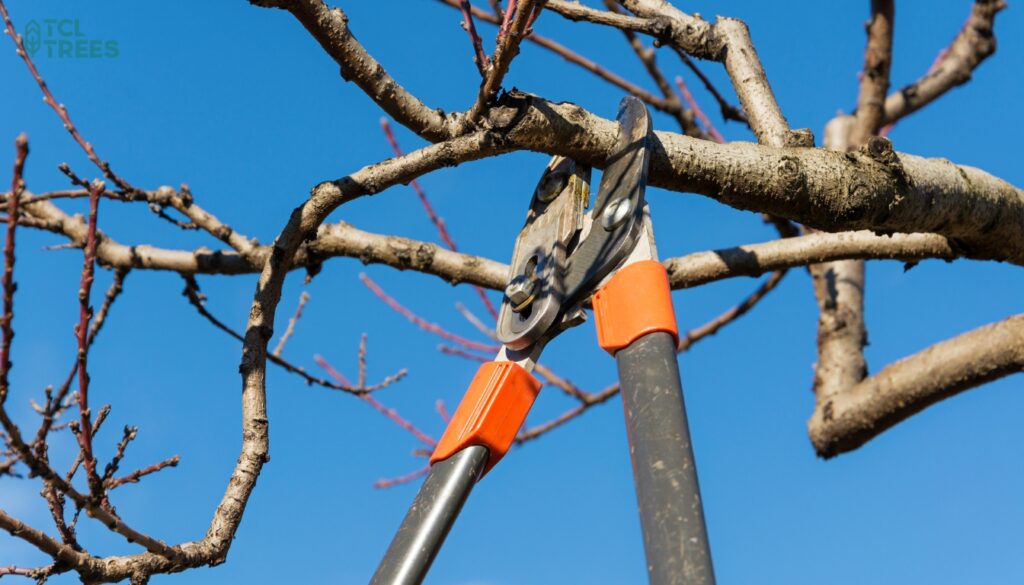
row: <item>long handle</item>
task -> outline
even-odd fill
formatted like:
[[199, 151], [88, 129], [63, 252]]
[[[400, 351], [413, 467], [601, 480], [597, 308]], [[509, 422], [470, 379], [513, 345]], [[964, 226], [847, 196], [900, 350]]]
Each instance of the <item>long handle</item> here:
[[377, 570], [371, 582], [372, 585], [417, 585], [421, 583], [475, 484], [480, 477], [488, 461], [488, 452], [485, 447], [473, 445], [463, 449], [450, 457], [433, 465]]
[[694, 458], [691, 445], [673, 337], [668, 332], [654, 332], [641, 337], [616, 353], [623, 402], [651, 585], [714, 585], [714, 577]]
[[[511, 446], [542, 386], [522, 365], [509, 361], [493, 361], [481, 365], [431, 457], [431, 470], [417, 495], [372, 580], [370, 585], [420, 585], [475, 484], [501, 459]], [[498, 358], [507, 357], [502, 350]]]
[[650, 581], [651, 585], [714, 585], [714, 578], [694, 459], [690, 439], [676, 355], [677, 330], [668, 276], [663, 265], [654, 259], [636, 261], [620, 270], [592, 297], [599, 345], [616, 357], [624, 407]]

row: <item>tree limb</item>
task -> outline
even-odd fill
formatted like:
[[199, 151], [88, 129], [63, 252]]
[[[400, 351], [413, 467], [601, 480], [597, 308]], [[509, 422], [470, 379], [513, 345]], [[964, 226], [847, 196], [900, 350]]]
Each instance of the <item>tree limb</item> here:
[[985, 326], [940, 343], [894, 363], [849, 389], [819, 402], [808, 424], [811, 439], [819, 455], [827, 458], [855, 449], [889, 428], [931, 405], [964, 391], [1024, 369], [1024, 315], [1017, 315], [1000, 322]]

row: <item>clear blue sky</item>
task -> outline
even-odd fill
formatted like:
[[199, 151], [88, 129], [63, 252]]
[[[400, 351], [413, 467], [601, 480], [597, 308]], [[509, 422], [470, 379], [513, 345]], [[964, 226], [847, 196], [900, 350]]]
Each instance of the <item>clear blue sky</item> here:
[[[853, 453], [825, 463], [814, 456], [804, 427], [813, 407], [811, 387], [816, 312], [808, 276], [798, 269], [752, 314], [680, 358], [717, 572], [721, 584], [1023, 583], [1024, 477], [1021, 377], [1012, 377], [937, 405]], [[90, 141], [128, 180], [143, 187], [189, 183], [199, 203], [244, 233], [269, 242], [312, 186], [391, 155], [377, 124], [381, 112], [355, 87], [341, 81], [336, 66], [290, 15], [234, 2], [67, 2], [14, 0], [8, 3], [18, 26], [48, 18], [77, 19], [84, 38], [116, 42], [116, 53], [97, 58], [37, 55], [39, 67]], [[269, 389], [272, 453], [225, 566], [154, 579], [154, 583], [366, 583], [417, 487], [374, 490], [371, 483], [418, 468], [415, 440], [357, 399], [318, 389], [271, 367]], [[185, 302], [177, 275], [134, 272], [92, 355], [93, 401], [115, 407], [98, 441], [101, 457], [108, 457], [124, 423], [142, 429], [123, 467], [131, 469], [180, 453], [181, 466], [116, 493], [114, 502], [127, 521], [171, 543], [202, 538], [237, 456], [239, 444], [239, 344], [208, 326]], [[429, 583], [467, 585], [644, 582], [645, 571], [620, 405], [617, 400], [509, 456], [477, 489], [434, 567]], [[368, 332], [371, 380], [408, 367], [409, 378], [378, 396], [435, 435], [443, 429], [432, 405], [440, 397], [453, 409], [476, 365], [435, 352], [437, 340], [388, 310], [356, 280], [364, 270], [414, 311], [468, 337], [476, 333], [453, 309], [458, 300], [483, 313], [471, 288], [337, 258], [306, 288], [313, 297], [287, 356], [311, 368], [317, 352], [353, 376], [359, 335]], [[820, 131], [831, 116], [854, 105], [868, 2], [680, 2], [686, 10], [746, 18], [780, 102], [792, 125]], [[906, 273], [900, 263], [873, 262], [867, 271], [871, 371], [939, 340], [1018, 312], [1024, 276], [1018, 268], [991, 263], [929, 261]], [[1024, 20], [1016, 3], [998, 17], [999, 51], [967, 85], [899, 125], [890, 135], [899, 150], [977, 166], [1024, 186], [1020, 143]], [[345, 2], [355, 34], [398, 80], [432, 106], [456, 111], [471, 104], [478, 80], [456, 12], [433, 1]], [[63, 377], [72, 359], [79, 251], [39, 251], [60, 238], [21, 230], [12, 404], [21, 420], [35, 423], [27, 401]], [[519, 153], [432, 174], [421, 180], [463, 250], [506, 261], [545, 155]], [[27, 186], [37, 192], [68, 186], [55, 165], [66, 160], [83, 176], [96, 173], [47, 108], [7, 38], [0, 49], [2, 168], [7, 170], [17, 132], [30, 134]], [[649, 194], [662, 256], [770, 239], [772, 234], [754, 214], [733, 211], [702, 197], [652, 190]], [[899, 86], [919, 76], [965, 21], [971, 2], [899, 2], [893, 80]], [[557, 100], [571, 100], [610, 118], [622, 92], [527, 44], [506, 83]], [[430, 240], [437, 238], [410, 189], [400, 187], [345, 207], [334, 215], [364, 229]], [[651, 86], [619, 33], [543, 15], [537, 28], [645, 86]], [[186, 247], [220, 244], [204, 234], [177, 232], [140, 207], [104, 202], [99, 224], [120, 242]], [[552, 345], [545, 361], [587, 389], [599, 389], [615, 378], [614, 362], [595, 348], [592, 326], [583, 326]], [[681, 327], [697, 326], [755, 288], [756, 281], [742, 278], [674, 295]], [[212, 310], [234, 326], [243, 327], [256, 280], [248, 277], [201, 277]], [[32, 524], [49, 525], [34, 482], [4, 479], [0, 487], [0, 506]], [[120, 554], [137, 550], [83, 518], [82, 539], [95, 553]], [[39, 564], [45, 560], [26, 545], [1, 539], [0, 564]], [[530, 418], [540, 422], [572, 405], [555, 391], [547, 390]], [[299, 275], [289, 278], [280, 312], [290, 314], [303, 287]], [[672, 55], [658, 53], [669, 75], [686, 74]], [[719, 125], [730, 140], [751, 140], [737, 124]], [[52, 449], [66, 463], [73, 449], [66, 435]], [[407, 151], [424, 143], [402, 128], [398, 135]], [[656, 127], [674, 130], [673, 121], [657, 114]], [[726, 89], [719, 66], [703, 66]], [[696, 92], [710, 114], [716, 110], [703, 91]], [[482, 26], [489, 48], [494, 28]]]

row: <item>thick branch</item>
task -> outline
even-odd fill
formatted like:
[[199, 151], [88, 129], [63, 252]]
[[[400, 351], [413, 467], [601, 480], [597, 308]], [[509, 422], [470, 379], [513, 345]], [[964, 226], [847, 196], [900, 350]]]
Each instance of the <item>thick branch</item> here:
[[[880, 232], [933, 232], [948, 236], [966, 257], [1024, 263], [1024, 191], [975, 168], [955, 165], [948, 161], [894, 153], [885, 139], [875, 139], [864, 149], [852, 154], [805, 148], [776, 148], [735, 142], [723, 145], [670, 133], [656, 132], [649, 177], [651, 186], [700, 193], [737, 208], [781, 216], [827, 232], [870, 229]], [[521, 110], [518, 124], [507, 133], [509, 141], [520, 147], [564, 156], [602, 168], [615, 136], [615, 124], [571, 104], [553, 104], [530, 96], [510, 95], [509, 102]]]
[[993, 28], [996, 14], [1007, 6], [1003, 0], [976, 0], [965, 25], [941, 58], [923, 77], [893, 93], [885, 101], [885, 123], [890, 124], [918, 110], [950, 90], [969, 81], [975, 68], [996, 51], [996, 41]]
[[931, 405], [956, 394], [1024, 369], [1024, 315], [1018, 315], [1003, 321], [985, 326], [932, 346], [925, 350], [892, 364], [848, 390], [819, 402], [809, 425], [811, 439], [820, 456], [829, 457], [855, 449], [889, 428]]
[[846, 259], [887, 259], [911, 262], [926, 258], [954, 259], [957, 255], [945, 237], [932, 234], [894, 234], [890, 236], [880, 236], [867, 231], [830, 234], [818, 233], [757, 244], [697, 253], [664, 261], [673, 288], [688, 288], [727, 278], [742, 276], [759, 276], [767, 272], [811, 264]]
[[885, 101], [889, 86], [892, 57], [894, 17], [894, 0], [872, 0], [871, 5], [872, 15], [867, 25], [868, 39], [865, 55], [865, 62], [861, 81], [856, 114], [857, 122], [854, 127], [850, 142], [855, 148], [863, 144], [872, 136], [876, 135], [884, 123], [885, 113]]

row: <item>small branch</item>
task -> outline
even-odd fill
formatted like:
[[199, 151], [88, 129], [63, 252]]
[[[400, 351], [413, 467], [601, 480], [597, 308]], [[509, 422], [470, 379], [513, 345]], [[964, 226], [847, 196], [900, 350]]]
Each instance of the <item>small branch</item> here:
[[473, 49], [473, 60], [481, 76], [484, 77], [490, 66], [490, 62], [483, 49], [482, 40], [477, 32], [468, 0], [460, 0], [459, 5], [463, 18], [462, 27], [467, 33], [470, 39]]
[[719, 106], [722, 118], [727, 121], [730, 120], [740, 122], [749, 127], [749, 122], [741, 108], [736, 107], [723, 97], [716, 87], [691, 58], [684, 52], [677, 48], [673, 48], [675, 52], [686, 66], [700, 79], [706, 89], [714, 98]]
[[892, 56], [894, 17], [894, 0], [871, 0], [871, 17], [867, 25], [868, 40], [857, 106], [856, 119], [850, 139], [850, 146], [858, 147], [867, 142], [868, 138], [877, 134], [885, 122], [885, 102], [890, 80]]
[[36, 580], [40, 583], [45, 582], [46, 578], [54, 572], [56, 565], [52, 564], [47, 566], [32, 568], [23, 568], [14, 566], [0, 567], [0, 577], [8, 575], [15, 576], [20, 576]]
[[994, 25], [996, 14], [1006, 7], [1004, 0], [976, 0], [969, 17], [959, 33], [924, 76], [888, 96], [884, 106], [884, 122], [890, 125], [922, 108], [950, 90], [965, 83], [971, 79], [973, 71], [996, 50], [996, 39], [994, 33]]
[[522, 430], [515, 439], [516, 444], [521, 444], [535, 439], [557, 428], [579, 416], [595, 405], [603, 403], [619, 393], [619, 386], [615, 384], [595, 394], [588, 395], [587, 401], [551, 420], [542, 424]]
[[484, 81], [481, 85], [476, 101], [467, 113], [467, 121], [475, 124], [494, 100], [514, 58], [518, 55], [521, 41], [526, 33], [528, 25], [532, 23], [532, 17], [535, 6], [542, 5], [545, 0], [519, 0], [515, 3], [510, 0], [509, 5], [510, 10], [515, 4], [515, 13], [510, 26], [504, 35], [499, 34], [499, 41], [495, 51], [491, 66], [487, 71]]
[[783, 269], [838, 260], [855, 258], [900, 260], [912, 262], [925, 258], [955, 259], [960, 255], [945, 237], [934, 234], [894, 234], [890, 236], [880, 236], [866, 230], [854, 232], [817, 233], [756, 244], [696, 253], [663, 261], [670, 276], [672, 288], [688, 288], [727, 278], [743, 276], [759, 276], [765, 273]]
[[485, 324], [463, 304], [460, 302], [456, 302], [455, 305], [457, 311], [472, 325], [479, 331], [488, 338], [492, 340], [497, 341], [495, 329]]
[[79, 293], [79, 321], [75, 329], [75, 333], [78, 344], [77, 366], [79, 387], [77, 392], [80, 418], [80, 430], [77, 434], [83, 456], [83, 462], [92, 495], [97, 498], [103, 498], [102, 481], [97, 473], [92, 441], [93, 433], [91, 414], [88, 403], [90, 378], [88, 373], [89, 329], [92, 312], [90, 298], [94, 277], [97, 241], [97, 226], [99, 194], [103, 189], [103, 183], [95, 180], [90, 187], [88, 228]]
[[273, 356], [279, 357], [283, 351], [285, 346], [294, 333], [298, 322], [301, 318], [303, 310], [310, 297], [308, 292], [303, 291], [300, 296], [298, 304], [294, 314], [289, 320], [286, 329], [272, 353]]
[[119, 467], [120, 462], [125, 455], [126, 450], [130, 442], [136, 438], [138, 433], [138, 428], [134, 426], [128, 426], [126, 425], [123, 430], [123, 436], [116, 448], [115, 453], [110, 462], [106, 467], [102, 478], [102, 482], [105, 488], [112, 479]]
[[381, 64], [368, 53], [351, 32], [346, 14], [340, 8], [330, 8], [321, 0], [250, 0], [254, 4], [270, 7], [285, 8], [303, 25], [340, 67], [342, 78], [355, 84], [391, 117], [417, 134], [431, 141], [444, 140], [454, 136], [461, 125], [460, 120], [448, 117], [444, 113], [429, 107], [409, 92], [387, 73]]
[[[0, 334], [2, 341], [0, 348], [0, 408], [2, 408], [9, 391], [9, 375], [12, 365], [10, 357], [12, 340], [14, 336], [13, 323], [14, 312], [13, 299], [16, 288], [13, 275], [15, 260], [15, 235], [17, 224], [19, 198], [24, 188], [23, 172], [28, 153], [28, 140], [26, 134], [20, 134], [15, 141], [15, 158], [13, 168], [11, 194], [7, 202], [7, 226], [4, 250], [4, 270], [2, 278], [3, 302], [3, 313], [0, 317]], [[6, 9], [3, 8], [6, 20]]]
[[677, 352], [684, 352], [690, 349], [695, 343], [716, 333], [723, 327], [743, 316], [779, 284], [787, 271], [781, 270], [775, 272], [767, 279], [751, 294], [738, 304], [701, 326], [690, 330], [681, 338], [677, 347]]
[[66, 107], [57, 101], [25, 49], [22, 36], [17, 32], [4, 3], [0, 0], [0, 14], [4, 20], [6, 33], [12, 40], [16, 46], [17, 52], [24, 62], [43, 94], [45, 103], [50, 106], [62, 121], [63, 126], [86, 154], [90, 161], [98, 167], [106, 178], [127, 193], [135, 193], [136, 189], [116, 174], [113, 171], [108, 163], [99, 157], [90, 142], [86, 141], [70, 118]]
[[479, 363], [484, 363], [493, 361], [493, 356], [469, 352], [458, 347], [455, 347], [444, 344], [438, 344], [437, 349], [443, 354], [450, 355], [474, 362]]
[[[399, 414], [395, 409], [387, 407], [373, 397], [363, 393], [359, 398], [365, 401], [372, 407], [397, 425], [410, 433], [419, 441], [432, 448], [436, 446], [437, 441], [425, 433]], [[324, 369], [338, 384], [345, 385], [351, 384], [343, 375], [320, 355], [316, 355], [314, 359], [318, 365]]]
[[119, 297], [123, 291], [123, 287], [124, 281], [131, 269], [118, 268], [114, 270], [112, 281], [104, 296], [104, 300], [100, 308], [96, 313], [94, 317], [90, 328], [88, 342], [89, 347], [91, 347], [106, 321], [108, 315], [113, 304]]
[[[457, 252], [458, 248], [446, 227], [444, 220], [438, 216], [418, 180], [414, 179], [409, 183], [416, 194], [428, 217], [437, 230], [440, 237], [449, 250]], [[385, 137], [396, 156], [400, 157], [405, 155], [396, 138], [386, 118], [382, 117], [380, 121]], [[474, 289], [488, 312], [496, 322], [498, 316], [498, 312], [488, 297], [484, 289], [479, 286], [474, 285]]]
[[374, 488], [379, 489], [384, 489], [410, 483], [428, 474], [431, 468], [430, 464], [428, 464], [412, 472], [405, 475], [389, 479], [385, 479], [377, 480], [373, 485]]
[[363, 284], [376, 296], [396, 312], [403, 316], [423, 330], [436, 335], [444, 339], [469, 349], [491, 353], [496, 353], [500, 347], [496, 345], [477, 342], [457, 335], [446, 330], [437, 324], [429, 322], [414, 313], [385, 292], [380, 286], [364, 273], [360, 273], [359, 277]]
[[445, 405], [443, 400], [438, 399], [435, 403], [435, 409], [446, 425], [450, 423], [451, 419], [451, 415]]
[[137, 470], [122, 477], [109, 479], [105, 484], [107, 490], [112, 490], [129, 483], [138, 483], [142, 477], [153, 474], [169, 467], [176, 467], [180, 461], [180, 456], [176, 455], [165, 460]]
[[711, 122], [711, 121], [702, 110], [683, 80], [682, 76], [676, 76], [675, 81], [677, 88], [690, 109], [697, 118], [704, 125], [704, 129], [711, 137], [715, 142], [722, 143], [726, 142], [724, 138]]
[[[365, 388], [334, 384], [328, 380], [310, 375], [305, 370], [278, 356], [269, 353], [266, 359], [289, 372], [297, 375], [304, 379], [308, 385], [316, 385], [335, 390], [347, 392], [359, 395], [385, 388], [404, 377], [407, 373], [404, 369], [376, 384]], [[183, 275], [186, 284], [183, 294], [197, 311], [203, 317], [218, 329], [226, 333], [237, 340], [244, 342], [244, 337], [239, 333], [225, 324], [205, 308], [205, 297], [200, 291], [198, 285], [193, 276]]]
[[[659, 98], [653, 94], [593, 61], [549, 38], [531, 32], [525, 39], [556, 54], [570, 63], [577, 65], [640, 99], [660, 111], [670, 113], [671, 107], [667, 100]], [[500, 25], [501, 19], [475, 6], [471, 6], [472, 13], [476, 18], [494, 25]], [[460, 8], [460, 0], [438, 0], [441, 2], [456, 9]]]

